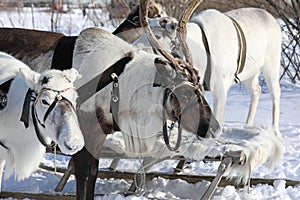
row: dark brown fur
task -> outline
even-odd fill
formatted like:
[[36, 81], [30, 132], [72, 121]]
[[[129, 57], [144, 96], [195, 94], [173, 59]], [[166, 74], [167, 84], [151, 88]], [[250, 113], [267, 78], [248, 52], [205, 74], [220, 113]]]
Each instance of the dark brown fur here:
[[32, 30], [27, 29], [9, 28], [0, 28], [0, 51], [2, 51], [10, 54], [21, 60], [25, 57], [29, 57], [33, 59], [41, 55], [41, 53], [45, 53], [52, 49], [54, 49], [59, 39], [64, 36], [63, 34], [51, 32]]

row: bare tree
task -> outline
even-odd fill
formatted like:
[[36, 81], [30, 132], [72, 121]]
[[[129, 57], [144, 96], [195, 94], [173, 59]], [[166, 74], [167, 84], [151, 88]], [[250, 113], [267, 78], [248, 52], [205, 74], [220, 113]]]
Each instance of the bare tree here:
[[34, 15], [34, 5], [32, 1], [33, 0], [30, 1], [31, 5], [31, 9], [32, 23], [32, 27], [34, 30], [35, 26]]
[[[56, 0], [52, 0], [51, 11], [51, 31], [58, 32], [59, 32], [59, 26], [62, 15], [61, 10], [58, 9], [56, 3], [57, 5], [57, 1]], [[61, 1], [62, 4], [63, 2], [63, 0], [59, 0]], [[54, 9], [55, 8], [57, 9]]]
[[52, 0], [51, 9], [51, 31], [54, 31], [54, 12], [53, 8], [55, 3], [55, 0]]
[[300, 0], [285, 0], [281, 1], [267, 0], [267, 1], [275, 10], [277, 14], [282, 20], [282, 30], [286, 38], [283, 38], [282, 55], [282, 59], [281, 63], [284, 70], [281, 76], [281, 79], [285, 74], [290, 78], [293, 83], [300, 81]]

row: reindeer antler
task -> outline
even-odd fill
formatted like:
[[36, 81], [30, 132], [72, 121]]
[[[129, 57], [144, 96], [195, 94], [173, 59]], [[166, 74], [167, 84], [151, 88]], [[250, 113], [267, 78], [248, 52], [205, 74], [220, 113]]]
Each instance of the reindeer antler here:
[[192, 0], [186, 7], [184, 11], [179, 20], [177, 36], [179, 38], [179, 42], [181, 43], [183, 51], [183, 53], [185, 56], [187, 62], [191, 64], [193, 64], [192, 57], [186, 42], [186, 36], [187, 32], [186, 29], [186, 25], [192, 14], [195, 10], [200, 4], [203, 0]]
[[[148, 19], [149, 5], [150, 0], [140, 0], [140, 20], [141, 24], [145, 31], [148, 39], [152, 47], [156, 49], [168, 60], [173, 64], [174, 64], [175, 68], [180, 68], [178, 63], [171, 53], [167, 52], [161, 45], [156, 38], [150, 27]], [[188, 63], [192, 65], [192, 57], [186, 42], [186, 24], [189, 19], [194, 11], [200, 4], [203, 0], [192, 0], [187, 6], [179, 20], [178, 32], [177, 35], [181, 44], [183, 48], [183, 52], [185, 56]]]
[[148, 39], [152, 47], [156, 49], [168, 60], [175, 66], [175, 69], [179, 69], [180, 68], [178, 63], [174, 57], [168, 52], [163, 48], [155, 36], [153, 32], [150, 27], [148, 19], [149, 5], [149, 0], [140, 0], [140, 20], [141, 24], [145, 31]]

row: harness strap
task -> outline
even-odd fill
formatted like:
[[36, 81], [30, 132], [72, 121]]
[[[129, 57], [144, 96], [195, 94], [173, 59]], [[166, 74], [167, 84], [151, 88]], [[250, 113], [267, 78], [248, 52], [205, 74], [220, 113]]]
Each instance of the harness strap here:
[[32, 90], [29, 88], [25, 96], [25, 99], [23, 105], [22, 114], [20, 120], [21, 121], [24, 123], [25, 128], [28, 128], [29, 126], [29, 118], [30, 108], [30, 104], [32, 96], [33, 90]]
[[1, 146], [6, 149], [9, 150], [9, 149], [1, 140], [0, 142], [0, 146]]
[[[31, 95], [35, 92], [29, 88], [26, 94], [25, 99], [23, 105], [22, 113], [20, 121], [24, 123], [25, 128], [29, 128], [29, 117], [30, 111], [29, 109], [31, 101], [36, 101], [39, 97], [39, 96], [35, 98]], [[42, 144], [47, 147], [54, 147], [55, 143], [52, 141], [50, 145], [47, 144], [38, 127], [38, 123], [39, 124], [44, 128], [45, 128], [45, 124], [40, 121], [37, 116], [35, 108], [35, 102], [31, 105], [31, 113], [34, 127], [36, 135], [40, 142]], [[44, 123], [48, 117], [50, 113], [54, 108], [58, 101], [65, 101], [69, 103], [74, 111], [75, 111], [75, 109], [73, 105], [68, 99], [64, 97], [57, 91], [58, 93], [55, 98], [55, 99], [49, 107], [46, 112], [43, 119]]]
[[78, 101], [78, 106], [79, 106], [99, 91], [101, 90], [112, 82], [113, 82], [113, 88], [111, 94], [111, 99], [110, 110], [112, 114], [114, 131], [120, 131], [120, 129], [118, 125], [119, 99], [120, 99], [119, 94], [119, 87], [118, 78], [123, 72], [127, 63], [131, 61], [133, 57], [133, 53], [129, 52], [122, 58], [115, 63], [110, 67], [103, 72], [79, 88], [77, 90], [79, 96]]
[[120, 99], [119, 93], [119, 89], [118, 76], [114, 73], [112, 73], [111, 76], [113, 80], [113, 88], [111, 94], [110, 111], [112, 113], [113, 121], [113, 125], [114, 131], [121, 131], [118, 125], [119, 121], [118, 117], [119, 107], [119, 97]]
[[[113, 117], [113, 126], [115, 131], [119, 131], [121, 129], [117, 126], [118, 122], [119, 100], [116, 101], [116, 97], [119, 99], [119, 87], [113, 87], [117, 85], [118, 86], [118, 79], [115, 79], [110, 75], [115, 74], [117, 78], [123, 72], [125, 67], [127, 63], [131, 61], [133, 57], [133, 55], [130, 51], [126, 56], [119, 60], [109, 68], [79, 88], [77, 90], [79, 96], [77, 104], [78, 107], [84, 102], [96, 93], [105, 87], [112, 82], [114, 82], [113, 86], [112, 96], [111, 103], [111, 110]], [[54, 55], [53, 55], [51, 68], [60, 70], [67, 69], [72, 67], [72, 63], [74, 47], [77, 39], [76, 37], [63, 36], [58, 42], [55, 48]], [[44, 122], [47, 117], [49, 113], [47, 111], [44, 117]], [[49, 112], [52, 110], [49, 107]]]
[[58, 96], [56, 96], [54, 101], [53, 102], [49, 107], [46, 112], [43, 119], [43, 122], [45, 122], [48, 117], [50, 113], [54, 108], [57, 102], [62, 99], [62, 98], [61, 94], [58, 98]]
[[[239, 74], [243, 71], [245, 64], [247, 49], [246, 43], [246, 39], [243, 31], [242, 30], [242, 29], [236, 20], [229, 16], [227, 16], [231, 19], [234, 26], [237, 32], [239, 45], [239, 53], [237, 63], [237, 68], [235, 73], [235, 77], [234, 81], [237, 83], [240, 82], [238, 75]], [[204, 82], [203, 86], [206, 91], [209, 91], [210, 89], [210, 83], [211, 69], [210, 62], [211, 64], [210, 55], [210, 49], [208, 44], [208, 40], [206, 35], [202, 27], [200, 26], [199, 26], [201, 30], [202, 34], [202, 38], [205, 49], [207, 53], [207, 62], [208, 62], [204, 77]]]
[[210, 90], [210, 86], [211, 70], [211, 61], [210, 56], [211, 54], [210, 49], [208, 44], [208, 40], [206, 35], [202, 27], [200, 26], [199, 25], [202, 35], [202, 40], [206, 51], [207, 59], [207, 66], [206, 68], [203, 82], [203, 86], [206, 91], [209, 91]]
[[61, 70], [73, 68], [72, 67], [73, 53], [77, 36], [63, 36], [58, 42], [55, 48], [54, 53], [52, 59], [51, 69], [56, 69]]
[[80, 105], [109, 84], [114, 81], [111, 75], [114, 73], [118, 76], [120, 76], [123, 72], [127, 63], [131, 61], [133, 57], [132, 52], [129, 52], [127, 55], [119, 60], [110, 67], [100, 74], [91, 80], [89, 81], [79, 88], [77, 90], [79, 96], [78, 101], [78, 105]]
[[239, 74], [243, 71], [245, 63], [246, 57], [247, 46], [246, 45], [246, 39], [243, 31], [242, 30], [242, 29], [238, 23], [235, 19], [229, 16], [230, 20], [231, 19], [234, 26], [237, 32], [239, 44], [239, 54], [237, 64], [237, 69], [235, 73], [235, 81], [236, 83], [240, 82], [239, 77], [238, 79], [238, 74]]
[[76, 110], [73, 104], [66, 98], [60, 94], [57, 94], [54, 101], [53, 102], [49, 107], [44, 116], [43, 121], [44, 123], [48, 117], [48, 116], [52, 110], [53, 110], [55, 106], [58, 101], [66, 101], [70, 106], [71, 104], [71, 107], [74, 111], [75, 113]]

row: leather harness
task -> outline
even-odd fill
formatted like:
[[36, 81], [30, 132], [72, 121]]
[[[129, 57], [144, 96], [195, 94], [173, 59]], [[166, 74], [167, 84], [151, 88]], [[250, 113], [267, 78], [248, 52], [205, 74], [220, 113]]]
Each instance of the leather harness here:
[[[113, 85], [111, 101], [111, 110], [113, 117], [113, 126], [115, 131], [119, 131], [118, 122], [119, 98], [119, 93], [118, 76], [123, 72], [126, 65], [132, 58], [132, 54], [128, 53], [126, 56], [119, 60], [114, 64], [102, 73], [93, 79], [88, 82], [77, 90], [79, 97], [78, 106], [85, 101], [112, 82], [113, 82]], [[72, 67], [73, 51], [77, 37], [62, 37], [58, 43], [55, 49], [54, 55], [52, 59], [52, 64], [51, 69], [56, 69], [60, 70], [69, 69]], [[38, 124], [45, 128], [45, 125], [38, 118], [35, 111], [35, 104], [38, 98], [39, 98], [39, 94], [35, 94], [33, 90], [29, 89], [26, 94], [23, 106], [22, 115], [20, 119], [24, 124], [27, 129], [29, 125], [29, 111], [30, 103], [34, 102], [31, 107], [31, 112], [34, 126], [36, 134], [41, 144], [47, 147], [52, 147], [55, 145], [52, 141], [51, 145], [48, 145], [39, 130]], [[62, 96], [58, 90], [55, 99], [49, 107], [44, 116], [43, 121], [45, 122], [48, 116], [55, 106], [58, 101], [67, 101], [71, 106], [75, 111], [75, 109], [71, 102]], [[0, 140], [0, 146], [6, 147]], [[65, 55], [64, 59], [61, 55]]]
[[[111, 96], [110, 110], [112, 114], [113, 120], [113, 125], [114, 131], [121, 131], [118, 125], [119, 97], [119, 87], [118, 78], [123, 72], [125, 68], [126, 64], [132, 60], [133, 56], [132, 52], [128, 52], [124, 57], [119, 60], [110, 67], [100, 74], [76, 90], [78, 91], [79, 99], [78, 106], [84, 102], [96, 93], [111, 83], [113, 83], [113, 86]], [[73, 52], [75, 45], [77, 37], [71, 37], [63, 36], [58, 42], [55, 48], [54, 55], [53, 54], [51, 69], [56, 69], [61, 70], [68, 69], [72, 68]], [[27, 129], [29, 125], [29, 118], [30, 102], [36, 101], [37, 95], [33, 91], [29, 89], [26, 95], [23, 106], [22, 115], [20, 121], [22, 121]], [[174, 148], [171, 147], [169, 143], [169, 138], [167, 129], [166, 116], [165, 109], [164, 109], [163, 116], [163, 128], [164, 140], [167, 146], [170, 151], [174, 151], [178, 149], [180, 145], [181, 138], [181, 134], [182, 130], [180, 124], [181, 119], [177, 119], [178, 125], [178, 137], [177, 142]], [[35, 103], [33, 103], [31, 109], [32, 117], [34, 125], [35, 131], [39, 140], [45, 147], [51, 147], [55, 144], [53, 142], [49, 146], [45, 141], [39, 130], [38, 125], [39, 123], [42, 127], [46, 127], [38, 118], [34, 109]], [[50, 106], [47, 111], [43, 119], [45, 121], [50, 112], [54, 109], [56, 103], [62, 99], [68, 101], [67, 99], [63, 97], [58, 93], [58, 94], [54, 101]], [[163, 103], [164, 107], [166, 106], [166, 102], [169, 96], [173, 91], [166, 89], [164, 94]], [[0, 145], [5, 149], [9, 149], [4, 143], [0, 141]]]
[[[119, 87], [118, 78], [123, 72], [127, 63], [129, 63], [133, 58], [132, 52], [128, 52], [124, 57], [119, 60], [103, 72], [79, 88], [77, 90], [79, 97], [78, 102], [78, 106], [84, 102], [96, 93], [111, 83], [113, 83], [111, 95], [110, 108], [110, 112], [112, 113], [113, 123], [113, 127], [114, 131], [121, 131], [118, 125], [119, 119], [118, 120], [119, 104]], [[167, 128], [167, 122], [165, 110], [164, 108], [163, 115], [163, 130], [164, 140], [167, 147], [170, 151], [175, 151], [179, 148], [181, 140], [181, 135], [182, 129], [180, 123], [181, 122], [180, 117], [177, 119], [178, 125], [178, 135], [176, 144], [174, 148], [170, 146], [168, 133]], [[76, 40], [76, 38], [63, 37], [61, 40], [68, 40], [66, 41], [59, 41], [56, 47], [54, 55], [52, 62], [52, 68], [56, 68], [62, 65], [58, 61], [64, 60], [55, 55], [59, 55], [56, 49], [60, 49], [61, 52], [64, 52], [68, 50], [61, 50], [66, 47], [66, 43], [74, 48]], [[163, 101], [163, 106], [166, 107], [166, 102], [169, 96], [172, 92], [171, 90], [165, 89]], [[65, 60], [64, 63], [69, 63], [64, 66], [72, 66], [72, 61], [73, 53], [67, 53], [69, 62]], [[154, 83], [155, 86], [155, 80]]]
[[[229, 16], [228, 16], [231, 20], [236, 30], [238, 38], [239, 51], [237, 63], [237, 69], [236, 69], [234, 81], [237, 83], [241, 82], [240, 81], [238, 77], [239, 74], [243, 71], [245, 64], [247, 49], [247, 47], [245, 35], [241, 27], [235, 19]], [[207, 37], [202, 27], [200, 26], [199, 26], [201, 30], [202, 34], [202, 38], [205, 49], [207, 53], [207, 66], [208, 66], [205, 71], [204, 80], [204, 81], [203, 85], [205, 90], [209, 91], [210, 89], [211, 65], [210, 67], [211, 63], [210, 55], [211, 55]]]

